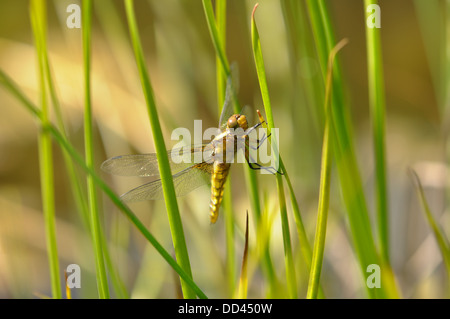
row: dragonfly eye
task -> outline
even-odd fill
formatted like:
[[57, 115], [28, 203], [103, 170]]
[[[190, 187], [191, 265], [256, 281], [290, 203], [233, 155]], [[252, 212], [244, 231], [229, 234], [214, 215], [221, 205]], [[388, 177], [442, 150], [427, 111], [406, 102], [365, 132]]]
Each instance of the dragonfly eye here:
[[238, 119], [237, 118], [237, 122], [239, 126], [240, 127], [244, 130], [247, 130], [248, 128], [248, 123], [245, 115], [240, 115]]
[[236, 128], [238, 124], [238, 119], [237, 121], [236, 115], [232, 115], [228, 120], [227, 123], [227, 127], [230, 128]]

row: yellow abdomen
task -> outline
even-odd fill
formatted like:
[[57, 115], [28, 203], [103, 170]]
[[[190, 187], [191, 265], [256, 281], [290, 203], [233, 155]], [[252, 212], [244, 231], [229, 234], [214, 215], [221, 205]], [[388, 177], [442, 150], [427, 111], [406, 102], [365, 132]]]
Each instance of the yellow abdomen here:
[[215, 223], [217, 220], [219, 212], [219, 208], [223, 197], [224, 187], [225, 182], [230, 168], [230, 164], [226, 163], [214, 162], [213, 171], [211, 178], [211, 189], [210, 212], [210, 219], [211, 223]]

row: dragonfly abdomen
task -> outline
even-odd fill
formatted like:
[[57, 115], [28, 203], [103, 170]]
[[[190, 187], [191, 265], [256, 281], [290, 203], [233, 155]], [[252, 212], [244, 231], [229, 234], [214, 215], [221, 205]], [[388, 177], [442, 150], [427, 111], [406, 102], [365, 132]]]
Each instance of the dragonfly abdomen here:
[[223, 196], [224, 186], [230, 167], [230, 163], [223, 163], [216, 161], [214, 163], [212, 176], [211, 177], [211, 189], [210, 212], [210, 219], [211, 223], [215, 223], [218, 217], [219, 209]]

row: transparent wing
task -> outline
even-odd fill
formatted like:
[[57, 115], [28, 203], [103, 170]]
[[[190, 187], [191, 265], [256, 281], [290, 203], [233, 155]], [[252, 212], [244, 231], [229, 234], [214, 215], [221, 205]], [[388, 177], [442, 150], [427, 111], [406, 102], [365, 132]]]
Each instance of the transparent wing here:
[[[173, 179], [175, 190], [177, 196], [183, 196], [200, 186], [210, 183], [211, 176], [213, 168], [213, 163], [201, 163], [183, 170], [177, 174], [173, 175]], [[140, 186], [129, 191], [121, 196], [121, 200], [128, 202], [135, 202], [147, 200], [158, 200], [163, 199], [163, 190], [161, 180], [159, 179]]]
[[226, 124], [230, 116], [234, 114], [233, 99], [233, 95], [237, 94], [239, 85], [238, 74], [239, 74], [237, 64], [233, 63], [230, 68], [231, 74], [227, 79], [227, 83], [226, 88], [224, 103], [219, 121], [219, 128], [224, 129], [226, 128]]
[[[150, 153], [148, 154], [124, 155], [111, 158], [103, 162], [101, 166], [101, 169], [106, 172], [114, 175], [125, 176], [139, 176], [143, 177], [152, 176], [159, 176], [158, 163], [156, 153]], [[196, 163], [207, 162], [211, 162], [212, 161], [211, 157], [213, 149], [212, 143], [208, 144], [195, 145], [173, 149], [168, 151], [168, 156], [170, 165], [172, 172], [177, 172]]]

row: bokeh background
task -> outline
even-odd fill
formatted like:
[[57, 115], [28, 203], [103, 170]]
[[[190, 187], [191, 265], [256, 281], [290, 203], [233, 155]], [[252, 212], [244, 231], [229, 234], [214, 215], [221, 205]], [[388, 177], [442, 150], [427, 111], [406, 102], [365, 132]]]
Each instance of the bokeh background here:
[[[448, 122], [446, 89], [448, 85], [448, 40], [446, 34], [449, 5], [447, 1], [403, 0], [381, 1], [381, 29], [386, 95], [386, 134], [391, 252], [392, 265], [403, 298], [432, 298], [448, 296], [448, 280], [437, 244], [423, 213], [406, 168], [413, 167], [421, 178], [432, 212], [449, 238], [450, 232], [450, 214], [448, 210]], [[37, 139], [40, 124], [4, 88], [0, 89], [0, 298], [34, 298], [51, 295], [41, 199]], [[200, 1], [136, 1], [135, 8], [167, 147], [176, 143], [170, 139], [172, 129], [179, 127], [193, 129], [194, 119], [203, 119], [203, 128], [216, 126], [219, 117], [216, 94], [215, 55]], [[118, 194], [144, 183], [146, 179], [108, 176], [100, 171], [100, 164], [111, 156], [154, 152], [153, 140], [128, 32], [123, 1], [94, 1], [92, 45], [92, 95], [97, 171]], [[302, 88], [321, 75], [317, 59], [313, 54], [292, 62], [292, 45], [287, 34], [280, 1], [260, 0], [257, 17], [276, 125], [280, 130], [280, 151], [292, 180], [311, 244], [314, 240], [320, 172], [321, 136], [312, 113]], [[363, 2], [351, 0], [328, 1], [336, 39], [349, 38], [349, 44], [339, 53], [345, 80], [346, 100], [351, 111], [357, 156], [372, 220], [375, 226], [373, 148], [369, 114]], [[101, 203], [102, 219], [113, 259], [132, 298], [176, 298], [177, 280], [173, 271], [120, 212], [104, 197]], [[66, 27], [67, 6], [77, 1], [48, 1], [48, 42], [51, 67], [71, 141], [83, 155], [83, 74], [81, 30]], [[194, 279], [209, 297], [229, 297], [225, 273], [225, 235], [223, 215], [215, 225], [210, 225], [208, 216], [209, 188], [202, 187], [179, 200]], [[55, 143], [54, 153], [58, 247], [61, 271], [74, 262], [82, 268], [82, 288], [73, 291], [74, 298], [96, 298], [95, 267], [90, 236], [74, 204], [61, 151]], [[364, 298], [366, 292], [351, 242], [345, 209], [341, 199], [337, 174], [333, 171], [326, 247], [321, 282], [327, 298]], [[29, 1], [0, 1], [0, 68], [11, 76], [33, 102], [39, 99], [36, 58], [29, 16]], [[255, 1], [229, 0], [227, 4], [227, 55], [239, 68], [239, 98], [242, 105], [249, 105], [248, 114], [262, 107], [250, 42], [250, 17]], [[272, 217], [271, 252], [275, 269], [281, 283], [285, 282], [283, 244], [273, 176], [262, 176], [259, 181], [268, 212]], [[245, 211], [250, 209], [241, 165], [234, 165], [231, 173], [233, 206], [237, 225], [236, 238], [236, 269], [238, 273], [243, 249]], [[163, 201], [129, 204], [131, 208], [168, 250], [172, 251], [170, 231]], [[251, 257], [255, 239], [250, 232], [249, 297], [265, 298], [265, 288], [257, 262]], [[301, 297], [305, 294], [308, 277], [301, 259], [294, 221], [289, 211], [294, 256]]]

